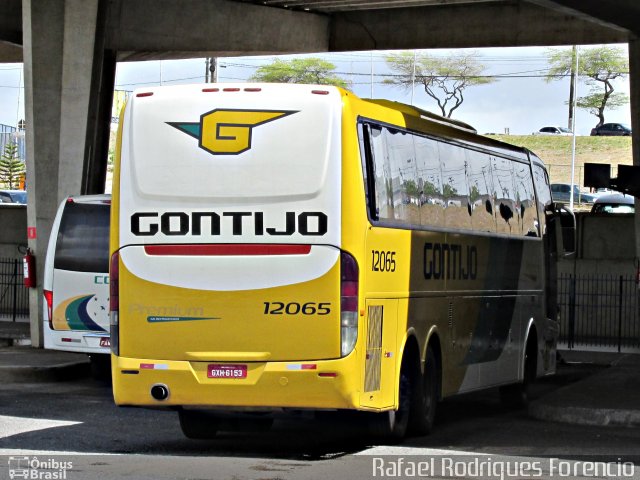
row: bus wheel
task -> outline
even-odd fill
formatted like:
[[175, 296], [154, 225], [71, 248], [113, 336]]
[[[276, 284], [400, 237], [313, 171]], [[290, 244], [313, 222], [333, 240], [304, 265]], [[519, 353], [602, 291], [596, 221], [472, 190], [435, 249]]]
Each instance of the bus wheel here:
[[217, 416], [212, 413], [194, 410], [186, 410], [182, 409], [178, 411], [180, 425], [183, 433], [187, 438], [194, 439], [210, 439], [215, 438], [219, 425], [219, 420]]
[[425, 435], [431, 432], [434, 422], [438, 398], [438, 368], [435, 354], [432, 348], [428, 348], [426, 356], [425, 369], [420, 386], [415, 393], [411, 410], [410, 421], [410, 433], [417, 435]]
[[528, 403], [529, 399], [529, 391], [530, 387], [535, 381], [537, 373], [537, 348], [535, 331], [532, 331], [528, 340], [525, 352], [523, 379], [521, 383], [503, 386], [499, 389], [501, 401], [505, 406], [515, 408], [525, 407]]
[[409, 419], [412, 401], [412, 393], [414, 389], [414, 380], [410, 375], [407, 368], [403, 365], [400, 376], [399, 397], [399, 409], [380, 413], [370, 414], [370, 418], [368, 424], [370, 433], [375, 437], [385, 442], [396, 443], [402, 440], [406, 435]]

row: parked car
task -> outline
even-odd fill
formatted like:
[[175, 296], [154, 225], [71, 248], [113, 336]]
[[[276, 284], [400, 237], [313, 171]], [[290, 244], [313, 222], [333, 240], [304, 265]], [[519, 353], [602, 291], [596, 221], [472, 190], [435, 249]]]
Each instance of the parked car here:
[[[552, 198], [554, 202], [565, 203], [570, 203], [570, 199], [571, 185], [563, 183], [554, 183], [550, 185], [551, 189]], [[581, 192], [576, 184], [573, 187], [573, 199], [574, 203], [593, 203], [595, 199], [594, 195], [589, 193]]]
[[598, 127], [593, 128], [591, 131], [591, 136], [630, 136], [632, 132], [631, 128], [629, 125], [622, 123], [606, 123]]
[[599, 213], [614, 214], [631, 213], [635, 213], [635, 200], [634, 196], [617, 193], [615, 194], [604, 195], [596, 199], [592, 208], [591, 213]]
[[538, 131], [532, 133], [535, 135], [551, 135], [570, 136], [574, 133], [569, 129], [564, 127], [554, 126], [547, 126], [542, 128]]
[[0, 200], [4, 203], [8, 203], [27, 204], [27, 192], [23, 190], [0, 190]]

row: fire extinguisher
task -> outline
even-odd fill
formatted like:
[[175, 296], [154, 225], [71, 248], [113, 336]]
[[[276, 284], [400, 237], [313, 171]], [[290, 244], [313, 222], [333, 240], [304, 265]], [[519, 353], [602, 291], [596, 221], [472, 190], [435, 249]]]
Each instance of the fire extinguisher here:
[[32, 252], [31, 249], [27, 248], [27, 252], [23, 258], [23, 268], [24, 286], [28, 288], [36, 288], [36, 276], [35, 261], [35, 257]]

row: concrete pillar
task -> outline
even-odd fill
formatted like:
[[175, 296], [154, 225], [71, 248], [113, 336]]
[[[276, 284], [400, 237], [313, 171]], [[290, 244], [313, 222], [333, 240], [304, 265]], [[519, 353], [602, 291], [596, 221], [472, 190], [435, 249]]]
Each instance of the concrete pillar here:
[[[640, 38], [631, 34], [629, 42], [629, 65], [631, 119], [632, 129], [632, 140], [633, 162], [634, 166], [640, 167]], [[635, 198], [635, 232], [636, 258], [640, 259], [640, 199]]]
[[83, 180], [82, 176], [86, 145], [85, 138], [89, 121], [89, 112], [91, 104], [91, 88], [94, 57], [94, 42], [98, 9], [98, 0], [65, 0], [65, 7], [61, 97], [59, 160], [57, 192], [58, 203], [68, 195], [81, 193]]
[[[97, 172], [96, 164], [106, 165], [106, 148], [109, 129], [103, 129], [105, 105], [111, 101], [115, 68], [114, 54], [104, 56], [104, 23], [107, 17], [104, 13], [108, 4], [108, 0], [24, 0], [23, 7], [25, 98], [27, 129], [27, 182], [29, 193], [27, 225], [36, 228], [36, 238], [29, 239], [29, 246], [36, 254], [38, 288], [30, 292], [31, 333], [33, 346], [42, 347], [42, 290], [43, 270], [47, 246], [52, 224], [59, 203], [66, 195], [103, 192], [104, 176], [102, 172], [102, 184], [85, 180], [88, 174]], [[104, 160], [96, 161], [104, 153]]]
[[29, 246], [36, 256], [38, 288], [30, 291], [30, 313], [32, 346], [42, 347], [42, 288], [43, 270], [47, 244], [58, 201], [58, 171], [61, 107], [61, 96], [64, 26], [64, 0], [23, 0], [23, 46], [25, 81], [25, 111], [27, 126], [26, 133], [27, 187], [30, 194], [27, 209], [27, 226], [36, 228], [36, 238], [29, 238]]

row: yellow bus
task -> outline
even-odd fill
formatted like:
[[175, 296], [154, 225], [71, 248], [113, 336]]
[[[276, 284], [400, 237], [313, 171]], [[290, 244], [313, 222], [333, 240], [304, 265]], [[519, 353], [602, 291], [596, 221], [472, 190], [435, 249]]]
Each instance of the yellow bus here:
[[375, 433], [398, 439], [408, 431], [422, 435], [432, 428], [437, 402], [444, 397], [500, 385], [505, 399], [522, 400], [529, 382], [555, 371], [557, 329], [554, 264], [558, 242], [548, 218], [553, 210], [544, 163], [529, 151], [478, 135], [470, 126], [407, 105], [383, 100], [364, 100], [347, 91], [330, 86], [257, 84], [209, 84], [141, 89], [132, 94], [120, 121], [111, 213], [111, 332], [113, 391], [117, 405], [176, 408], [185, 435], [199, 439], [214, 435], [226, 411], [361, 410]]

